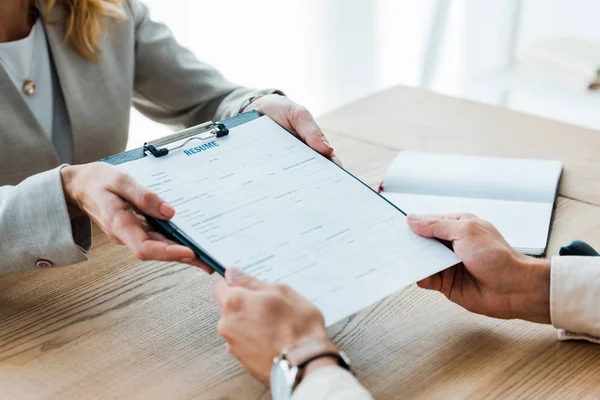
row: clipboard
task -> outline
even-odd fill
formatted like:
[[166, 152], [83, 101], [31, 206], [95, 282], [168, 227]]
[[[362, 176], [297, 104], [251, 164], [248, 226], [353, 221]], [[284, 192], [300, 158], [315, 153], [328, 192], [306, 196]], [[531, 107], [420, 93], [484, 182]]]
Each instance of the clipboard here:
[[[223, 137], [229, 134], [229, 130], [261, 117], [260, 113], [256, 111], [249, 111], [226, 119], [217, 123], [210, 121], [180, 131], [168, 136], [145, 143], [142, 147], [114, 155], [100, 160], [101, 161], [115, 166], [150, 156], [157, 157], [168, 156], [169, 152], [180, 148], [192, 140], [206, 140]], [[216, 272], [223, 276], [226, 268], [219, 263], [200, 248], [184, 233], [177, 229], [169, 222], [145, 215], [146, 221], [158, 232], [162, 234], [168, 239], [172, 240], [191, 249], [199, 259]], [[174, 143], [182, 141], [186, 141], [179, 146], [169, 147]]]
[[[237, 265], [264, 280], [287, 283], [314, 303], [322, 311], [327, 324], [332, 324], [374, 303], [404, 287], [458, 263], [456, 255], [436, 240], [421, 238], [408, 228], [403, 211], [346, 170], [319, 154], [269, 118], [253, 110], [216, 123], [208, 122], [148, 143], [143, 147], [100, 160], [115, 165], [135, 162], [143, 184], [181, 190], [170, 194], [190, 206], [172, 221], [166, 221], [146, 216], [148, 223], [166, 237], [191, 249], [201, 261], [222, 276], [229, 265]], [[188, 165], [210, 165], [208, 175], [189, 175]], [[192, 208], [193, 202], [206, 195], [201, 204], [208, 204], [207, 215]], [[190, 192], [185, 185], [204, 181], [217, 192], [212, 193], [202, 184], [190, 187]], [[235, 163], [224, 154], [236, 154]], [[237, 224], [230, 232], [227, 224]], [[197, 153], [215, 155], [204, 158]], [[155, 162], [142, 158], [157, 158]], [[168, 160], [171, 153], [174, 165]]]

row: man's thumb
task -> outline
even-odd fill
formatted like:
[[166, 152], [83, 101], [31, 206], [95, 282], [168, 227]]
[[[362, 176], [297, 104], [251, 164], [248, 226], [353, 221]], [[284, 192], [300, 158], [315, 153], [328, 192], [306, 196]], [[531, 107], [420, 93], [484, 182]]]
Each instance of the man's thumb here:
[[431, 238], [436, 238], [449, 241], [455, 240], [458, 228], [459, 221], [446, 219], [433, 216], [425, 216], [417, 214], [410, 214], [407, 218], [407, 222], [410, 228], [416, 233], [421, 236]]
[[229, 286], [236, 287], [243, 287], [252, 290], [261, 290], [266, 288], [268, 284], [258, 279], [253, 277], [246, 273], [242, 270], [236, 267], [231, 267], [226, 269], [225, 278]]

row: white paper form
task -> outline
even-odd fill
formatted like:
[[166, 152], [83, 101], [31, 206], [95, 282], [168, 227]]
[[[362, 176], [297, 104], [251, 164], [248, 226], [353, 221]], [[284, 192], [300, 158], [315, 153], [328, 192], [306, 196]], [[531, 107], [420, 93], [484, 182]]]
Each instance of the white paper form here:
[[232, 129], [229, 135], [212, 141], [193, 140], [182, 149], [161, 158], [147, 157], [120, 166], [145, 186], [155, 191], [176, 208], [176, 214], [172, 222], [210, 256], [225, 267], [238, 266], [250, 274], [266, 281], [286, 283], [310, 300], [323, 312], [328, 326], [417, 281], [456, 264], [459, 260], [453, 253], [437, 241], [421, 238], [411, 231], [403, 214], [345, 171], [312, 150], [267, 117], [260, 118]]

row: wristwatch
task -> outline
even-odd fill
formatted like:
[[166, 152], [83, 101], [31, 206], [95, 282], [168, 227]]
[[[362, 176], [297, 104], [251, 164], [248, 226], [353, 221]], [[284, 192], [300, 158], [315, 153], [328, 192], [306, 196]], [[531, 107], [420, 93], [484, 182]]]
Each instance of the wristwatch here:
[[336, 359], [340, 367], [352, 371], [348, 357], [331, 342], [326, 340], [306, 341], [290, 351], [286, 349], [282, 350], [278, 357], [274, 358], [270, 376], [271, 395], [274, 400], [291, 400], [293, 392], [303, 379], [305, 369], [309, 363], [318, 359], [326, 357], [330, 357]]
[[243, 113], [246, 108], [255, 101], [259, 99], [260, 98], [266, 96], [263, 94], [260, 94], [253, 96], [246, 99], [242, 104], [239, 109], [238, 114], [239, 114]]

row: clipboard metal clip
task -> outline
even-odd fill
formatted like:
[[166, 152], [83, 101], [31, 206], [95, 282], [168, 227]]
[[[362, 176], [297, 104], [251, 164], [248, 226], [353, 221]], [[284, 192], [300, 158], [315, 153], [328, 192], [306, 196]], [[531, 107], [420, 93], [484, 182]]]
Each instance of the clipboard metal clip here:
[[[222, 123], [214, 123], [211, 121], [192, 127], [186, 129], [160, 139], [144, 143], [143, 149], [146, 154], [150, 154], [157, 158], [167, 155], [170, 151], [182, 148], [192, 140], [208, 140], [214, 138], [219, 138], [229, 134], [228, 128]], [[185, 141], [182, 144], [169, 148], [165, 146], [181, 141]]]

